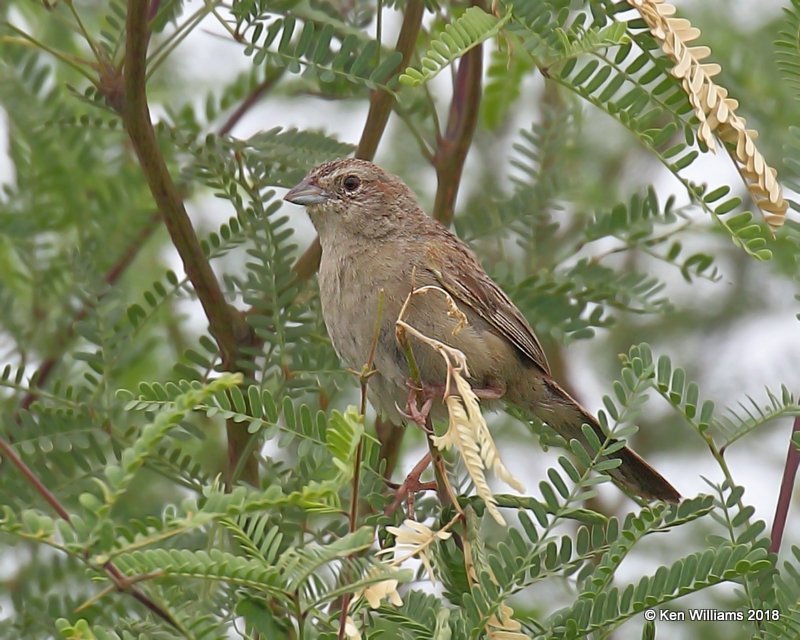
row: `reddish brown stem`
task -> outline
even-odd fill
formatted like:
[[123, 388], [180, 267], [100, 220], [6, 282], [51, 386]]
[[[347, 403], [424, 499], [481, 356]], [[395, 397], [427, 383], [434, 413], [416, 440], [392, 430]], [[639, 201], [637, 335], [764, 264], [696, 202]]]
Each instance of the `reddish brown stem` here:
[[[389, 116], [394, 105], [394, 95], [382, 89], [377, 89], [371, 94], [369, 111], [356, 152], [355, 157], [367, 160], [373, 159], [387, 124]], [[401, 53], [402, 58], [399, 68], [404, 69], [408, 64], [413, 54], [424, 11], [424, 2], [420, 0], [409, 0], [406, 4], [406, 9], [395, 49]], [[321, 246], [317, 236], [293, 267], [298, 281], [304, 281], [312, 277], [318, 269], [321, 256]]]
[[340, 617], [340, 621], [339, 628], [337, 636], [337, 640], [344, 640], [346, 627], [347, 615], [349, 608], [351, 597], [352, 596], [348, 593], [343, 596], [342, 602], [342, 613]]
[[453, 219], [456, 201], [465, 162], [478, 120], [481, 92], [483, 49], [479, 44], [460, 59], [454, 85], [454, 89], [445, 134], [439, 140], [433, 163], [436, 169], [438, 185], [434, 206], [433, 216], [444, 224], [449, 225]]
[[[125, 98], [122, 110], [124, 124], [153, 197], [160, 210], [171, 239], [180, 256], [186, 273], [200, 301], [221, 354], [223, 367], [228, 370], [235, 369], [240, 344], [249, 340], [250, 330], [243, 314], [227, 303], [214, 273], [203, 251], [177, 188], [172, 179], [158, 144], [149, 111], [146, 88], [146, 55], [149, 30], [147, 20], [148, 4], [137, 0], [128, 0], [125, 65]], [[228, 447], [228, 475], [232, 474], [247, 451], [251, 434], [230, 420], [227, 425]], [[257, 466], [255, 457], [250, 453], [243, 476], [249, 482], [257, 484]]]
[[274, 85], [282, 75], [282, 70], [274, 73], [258, 84], [227, 119], [218, 131], [218, 135], [223, 136], [228, 134], [241, 119]]
[[[371, 95], [369, 111], [355, 155], [356, 158], [370, 160], [374, 158], [378, 145], [387, 125], [389, 116], [394, 105], [394, 95], [382, 89], [376, 89]], [[412, 56], [418, 36], [424, 11], [424, 2], [420, 0], [409, 0], [406, 5], [406, 9], [395, 49], [403, 56], [398, 66], [401, 70], [408, 66]]]
[[[420, 478], [423, 472], [430, 466], [432, 457], [429, 451], [411, 470], [402, 484], [396, 489], [394, 501], [384, 509], [384, 516], [392, 516], [404, 499], [416, 491], [423, 490], [436, 490], [438, 485], [429, 483], [424, 484], [420, 483]], [[408, 518], [413, 518], [413, 509], [409, 508]]]
[[126, 45], [125, 72], [125, 100], [123, 118], [130, 139], [153, 197], [161, 212], [165, 225], [180, 256], [186, 273], [198, 296], [222, 355], [224, 365], [229, 368], [235, 361], [237, 350], [237, 333], [241, 331], [241, 319], [227, 303], [197, 238], [179, 192], [171, 177], [158, 145], [147, 102], [146, 83], [147, 3], [129, 0]]
[[0, 437], [0, 452], [2, 452], [3, 456], [13, 463], [26, 479], [42, 497], [54, 510], [61, 518], [68, 522], [70, 521], [70, 515], [52, 492], [47, 488], [30, 468], [25, 463], [18, 455], [11, 445], [4, 439]]
[[800, 461], [800, 454], [793, 440], [793, 436], [800, 431], [800, 415], [794, 419], [792, 432], [790, 436], [788, 449], [773, 525], [771, 532], [771, 542], [769, 550], [776, 554], [780, 548], [785, 528], [793, 490]]

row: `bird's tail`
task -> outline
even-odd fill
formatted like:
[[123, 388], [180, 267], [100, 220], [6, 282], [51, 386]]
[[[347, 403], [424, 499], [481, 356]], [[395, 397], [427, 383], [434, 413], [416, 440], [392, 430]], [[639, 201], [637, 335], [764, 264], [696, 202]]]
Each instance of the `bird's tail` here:
[[[608, 439], [595, 418], [554, 381], [550, 379], [544, 379], [542, 391], [537, 394], [542, 401], [529, 408], [538, 417], [568, 441], [574, 438], [587, 447], [581, 427], [583, 423], [590, 425], [603, 443]], [[624, 447], [607, 457], [621, 460], [621, 464], [608, 472], [612, 479], [625, 490], [648, 500], [658, 499], [673, 502], [679, 502], [681, 497], [677, 490], [653, 468], [631, 449]]]

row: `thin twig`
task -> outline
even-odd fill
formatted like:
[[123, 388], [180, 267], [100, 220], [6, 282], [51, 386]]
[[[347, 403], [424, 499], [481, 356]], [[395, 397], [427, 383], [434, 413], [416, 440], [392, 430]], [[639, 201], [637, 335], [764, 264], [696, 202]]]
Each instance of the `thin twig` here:
[[79, 31], [88, 45], [98, 63], [102, 58], [102, 54], [86, 29], [75, 7], [73, 2], [67, 2], [68, 9], [72, 14]]
[[91, 68], [93, 63], [75, 56], [68, 54], [62, 52], [49, 46], [38, 40], [23, 30], [8, 22], [4, 22], [4, 26], [15, 33], [22, 40], [37, 48], [48, 53], [61, 62], [76, 71], [90, 82], [94, 84], [96, 80], [86, 68]]
[[70, 515], [57, 498], [41, 481], [36, 475], [19, 456], [11, 445], [4, 439], [0, 436], [0, 453], [14, 464], [26, 479], [62, 519], [69, 522], [70, 520]]
[[241, 103], [218, 130], [218, 135], [221, 136], [227, 135], [241, 119], [263, 96], [280, 79], [283, 74], [283, 68], [270, 75], [257, 85], [245, 99]]
[[[455, 507], [458, 512], [462, 511], [448, 481], [442, 455], [433, 443], [431, 436], [433, 427], [429, 411], [425, 418], [425, 435], [434, 469], [437, 488], [437, 494], [442, 504]], [[418, 366], [406, 332], [406, 327], [399, 324], [396, 327], [396, 337], [398, 342], [403, 350], [409, 370], [409, 376], [412, 383], [416, 388], [415, 393], [419, 402], [424, 403], [425, 399], [422, 389], [423, 384], [421, 374]]]
[[[150, 217], [117, 261], [105, 274], [103, 280], [109, 287], [114, 285], [134, 260], [145, 243], [157, 228], [160, 221], [160, 214], [156, 211]], [[19, 411], [29, 409], [38, 396], [37, 388], [42, 388], [63, 356], [63, 352], [45, 359], [33, 375], [31, 381], [31, 388], [23, 398], [15, 415], [18, 419]], [[75, 313], [56, 342], [64, 349], [75, 335], [75, 326], [86, 318], [95, 305], [90, 302]]]
[[360, 376], [361, 398], [360, 412], [362, 417], [366, 415], [367, 392], [367, 387], [369, 380], [375, 372], [373, 367], [378, 343], [380, 338], [385, 302], [385, 291], [382, 287], [378, 293], [378, 300], [376, 313], [376, 317], [368, 358]]
[[793, 440], [793, 436], [800, 432], [800, 415], [794, 419], [792, 432], [790, 436], [786, 460], [771, 534], [770, 552], [777, 553], [780, 549], [783, 535], [785, 528], [793, 490], [800, 461], [800, 454]]
[[[430, 466], [432, 458], [429, 451], [412, 469], [408, 474], [406, 479], [402, 484], [397, 487], [395, 494], [395, 498], [391, 504], [384, 509], [384, 516], [391, 517], [403, 501], [409, 494], [409, 480], [412, 479], [418, 481], [423, 472]], [[412, 510], [409, 506], [409, 518]]]
[[345, 640], [345, 636], [348, 613], [349, 613], [349, 608], [351, 597], [349, 593], [343, 596], [339, 627], [337, 635], [337, 640]]
[[[374, 368], [374, 361], [381, 332], [385, 298], [385, 289], [380, 289], [378, 293], [378, 299], [376, 317], [368, 358], [359, 375], [360, 383], [360, 413], [362, 420], [365, 420], [366, 412], [368, 384], [370, 379], [376, 372]], [[350, 533], [355, 532], [358, 526], [358, 509], [361, 461], [363, 454], [363, 438], [360, 438], [355, 454], [353, 483], [350, 510]]]
[[[61, 518], [72, 526], [70, 514], [53, 493], [43, 484], [41, 480], [21, 458], [10, 444], [4, 438], [0, 437], [0, 453], [14, 465], [39, 494]], [[149, 610], [178, 630], [183, 630], [169, 613], [132, 585], [137, 581], [136, 577], [127, 577], [110, 561], [102, 566], [113, 582], [116, 591], [129, 593]]]
[[[477, 125], [481, 94], [483, 49], [481, 44], [468, 52], [460, 59], [455, 79], [452, 99], [445, 134], [438, 140], [438, 147], [433, 162], [436, 170], [438, 185], [432, 216], [446, 225], [451, 224], [454, 214], [455, 204], [466, 158]], [[480, 1], [472, 4], [481, 5]]]
[[[401, 308], [395, 323], [395, 332], [396, 340], [403, 350], [409, 370], [409, 376], [418, 402], [425, 403], [424, 382], [408, 337], [409, 334], [436, 351], [446, 360], [448, 372], [442, 396], [443, 402], [450, 394], [450, 385], [453, 380], [452, 369], [458, 369], [468, 376], [466, 361], [463, 352], [433, 338], [428, 337], [405, 321], [404, 317], [414, 296], [423, 295], [433, 292], [443, 293], [446, 298], [448, 306], [448, 315], [458, 319], [459, 326], [464, 326], [468, 320], [449, 294], [438, 286], [430, 285], [417, 288], [415, 282], [417, 273], [412, 269], [411, 280], [412, 288]], [[458, 498], [448, 478], [444, 460], [433, 439], [434, 432], [429, 409], [425, 415], [426, 440], [434, 470], [437, 494], [442, 504], [454, 507], [458, 512], [462, 513]]]
[[147, 73], [148, 78], [168, 59], [171, 54], [190, 33], [203, 21], [210, 11], [210, 7], [205, 4], [188, 17], [180, 24], [178, 24], [171, 34], [165, 39], [155, 45], [150, 55]]
[[[89, 598], [75, 609], [75, 613], [78, 613], [88, 608], [106, 596], [117, 590], [117, 586], [113, 584], [95, 594]], [[161, 577], [164, 575], [164, 571], [159, 569], [148, 573], [127, 578], [127, 584], [131, 586], [137, 583]]]
[[[370, 379], [376, 372], [374, 368], [374, 361], [381, 332], [385, 298], [385, 289], [380, 289], [378, 293], [377, 313], [368, 357], [359, 375], [361, 396], [360, 405], [360, 415], [363, 422], [365, 420], [368, 384]], [[358, 513], [361, 467], [363, 454], [364, 438], [362, 437], [359, 441], [355, 452], [351, 499], [349, 515], [349, 529], [352, 534], [358, 527]], [[338, 637], [343, 640], [345, 631], [347, 617], [352, 597], [351, 593], [345, 593], [342, 598], [341, 614]]]

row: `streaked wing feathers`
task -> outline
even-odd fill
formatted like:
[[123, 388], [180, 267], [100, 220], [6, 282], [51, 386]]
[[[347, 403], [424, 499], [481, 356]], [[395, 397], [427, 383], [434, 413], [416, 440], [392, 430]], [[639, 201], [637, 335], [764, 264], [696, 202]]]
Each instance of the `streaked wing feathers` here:
[[550, 375], [549, 365], [543, 350], [531, 326], [510, 299], [486, 273], [478, 262], [454, 236], [449, 239], [458, 251], [448, 252], [449, 257], [457, 256], [453, 263], [445, 265], [440, 260], [441, 253], [429, 245], [428, 262], [431, 273], [441, 286], [453, 296], [457, 303], [465, 303], [500, 334], [505, 337], [545, 373]]

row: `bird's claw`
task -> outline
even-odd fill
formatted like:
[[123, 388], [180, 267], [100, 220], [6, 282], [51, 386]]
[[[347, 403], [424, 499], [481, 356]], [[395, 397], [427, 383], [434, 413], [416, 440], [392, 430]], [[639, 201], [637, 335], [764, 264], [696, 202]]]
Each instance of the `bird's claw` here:
[[[406, 419], [414, 422], [424, 428], [434, 401], [443, 398], [445, 387], [438, 385], [423, 385], [420, 389], [412, 381], [408, 381], [409, 390], [405, 410], [398, 409], [401, 415]], [[502, 398], [505, 394], [506, 388], [497, 386], [472, 388], [473, 392], [478, 398], [488, 400], [496, 400]], [[420, 394], [424, 399], [422, 406], [417, 405]]]
[[417, 403], [416, 392], [412, 389], [408, 397], [406, 405], [406, 411], [399, 411], [404, 418], [414, 422], [424, 429], [426, 427], [427, 421], [433, 402], [432, 398], [426, 399], [420, 408]]
[[[409, 380], [407, 384], [409, 391], [406, 404], [406, 411], [400, 411], [401, 415], [424, 428], [434, 401], [442, 399], [443, 395], [444, 387], [437, 385], [418, 387], [413, 381]], [[418, 404], [418, 396], [421, 395], [424, 401], [420, 408]]]

